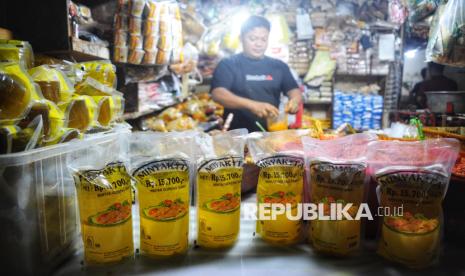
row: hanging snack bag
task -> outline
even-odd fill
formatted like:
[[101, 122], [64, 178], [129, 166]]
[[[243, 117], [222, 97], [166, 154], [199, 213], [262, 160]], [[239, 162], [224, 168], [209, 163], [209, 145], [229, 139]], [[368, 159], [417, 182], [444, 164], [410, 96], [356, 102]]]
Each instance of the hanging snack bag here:
[[322, 140], [304, 137], [303, 144], [307, 161], [310, 171], [310, 186], [311, 202], [324, 209], [320, 214], [331, 216], [331, 208], [335, 209], [339, 203], [342, 209], [347, 208], [347, 212], [354, 220], [342, 216], [338, 218], [322, 219], [318, 218], [310, 222], [309, 238], [315, 249], [319, 252], [331, 255], [344, 256], [355, 252], [359, 248], [361, 240], [361, 221], [355, 218], [361, 205], [365, 198], [365, 192], [368, 180], [367, 175], [367, 169], [366, 152], [368, 143], [377, 139], [376, 135], [364, 134], [355, 134], [331, 140]]
[[197, 132], [176, 132], [170, 133], [138, 132], [131, 135], [130, 149], [131, 159], [131, 173], [136, 182], [139, 202], [140, 224], [140, 245], [142, 254], [149, 257], [164, 257], [183, 254], [188, 250], [190, 193], [193, 158], [193, 149], [192, 145], [193, 139]]
[[[301, 238], [303, 227], [302, 219], [292, 220], [287, 217], [289, 210], [293, 217], [298, 216], [300, 205], [303, 201], [304, 185], [304, 165], [303, 150], [300, 138], [299, 132], [294, 130], [282, 131], [264, 134], [263, 138], [253, 139], [252, 137], [248, 142], [248, 148], [254, 162], [260, 169], [257, 187], [257, 199], [259, 212], [257, 222], [257, 233], [266, 241], [273, 244], [288, 245], [297, 243]], [[286, 212], [283, 214], [277, 214], [275, 220], [261, 220], [260, 217], [261, 204], [271, 204], [271, 206], [265, 206], [264, 208], [273, 208], [274, 203], [286, 205]]]
[[131, 179], [126, 167], [124, 154], [127, 150], [126, 144], [121, 142], [118, 134], [112, 134], [103, 142], [89, 145], [81, 150], [73, 151], [69, 156], [68, 163], [75, 182], [79, 206], [82, 239], [84, 246], [84, 256], [86, 264], [104, 264], [118, 262], [133, 256], [133, 239], [131, 203]]
[[197, 157], [197, 176], [196, 195], [197, 217], [197, 244], [202, 247], [209, 248], [222, 248], [231, 246], [236, 242], [239, 233], [240, 221], [241, 185], [242, 180], [244, 152], [246, 129], [238, 129], [213, 136], [205, 134], [196, 137]]
[[442, 203], [448, 187], [452, 168], [456, 160], [459, 149], [459, 142], [454, 139], [436, 139], [416, 142], [388, 141], [370, 142], [368, 151], [370, 162], [377, 185], [377, 191], [380, 207], [390, 209], [391, 216], [385, 216], [381, 219], [382, 223], [378, 249], [378, 253], [385, 258], [413, 268], [420, 268], [432, 265], [438, 259], [441, 243], [442, 221]]

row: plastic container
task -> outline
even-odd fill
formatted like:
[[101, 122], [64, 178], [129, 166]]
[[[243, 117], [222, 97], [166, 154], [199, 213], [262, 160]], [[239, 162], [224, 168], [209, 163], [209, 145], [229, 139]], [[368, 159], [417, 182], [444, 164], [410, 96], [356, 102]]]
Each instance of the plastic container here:
[[143, 47], [143, 36], [139, 34], [131, 34], [130, 37], [129, 42], [129, 46], [130, 50], [142, 49]]
[[80, 141], [73, 141], [66, 143], [19, 153], [0, 155], [0, 242], [2, 266], [2, 270], [5, 275], [41, 275], [50, 274], [54, 268], [77, 251], [79, 236], [75, 187], [73, 179], [67, 168], [67, 156], [71, 153], [80, 151], [84, 154], [88, 154], [88, 144], [102, 144], [109, 143], [118, 137], [116, 133], [111, 134], [99, 135]]
[[115, 47], [114, 50], [114, 60], [117, 62], [126, 63], [128, 60], [128, 48], [126, 47]]
[[143, 60], [142, 64], [155, 64], [158, 52], [157, 50], [153, 51], [146, 51]]

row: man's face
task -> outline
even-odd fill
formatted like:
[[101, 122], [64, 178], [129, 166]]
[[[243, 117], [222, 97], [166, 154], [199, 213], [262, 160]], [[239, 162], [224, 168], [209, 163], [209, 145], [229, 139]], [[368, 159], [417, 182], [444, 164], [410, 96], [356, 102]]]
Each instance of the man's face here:
[[243, 35], [242, 40], [242, 44], [244, 53], [249, 56], [253, 58], [261, 58], [263, 57], [268, 46], [268, 42], [269, 32], [266, 28], [261, 27], [257, 27]]

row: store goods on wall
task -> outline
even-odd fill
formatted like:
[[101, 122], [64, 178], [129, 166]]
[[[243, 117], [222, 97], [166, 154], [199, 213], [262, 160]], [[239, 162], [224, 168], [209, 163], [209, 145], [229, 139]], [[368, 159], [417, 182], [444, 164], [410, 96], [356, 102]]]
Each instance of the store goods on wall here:
[[183, 55], [182, 50], [184, 45], [182, 33], [182, 26], [180, 9], [176, 1], [134, 0], [119, 1], [118, 12], [115, 16], [114, 53], [114, 61], [123, 63], [142, 64], [153, 64], [164, 65], [172, 63], [179, 63], [183, 61]]
[[335, 91], [334, 96], [333, 119], [333, 127], [337, 128], [344, 123], [348, 123], [358, 130], [379, 129], [381, 128], [381, 122], [383, 110], [383, 97], [375, 94], [350, 93], [339, 91]]

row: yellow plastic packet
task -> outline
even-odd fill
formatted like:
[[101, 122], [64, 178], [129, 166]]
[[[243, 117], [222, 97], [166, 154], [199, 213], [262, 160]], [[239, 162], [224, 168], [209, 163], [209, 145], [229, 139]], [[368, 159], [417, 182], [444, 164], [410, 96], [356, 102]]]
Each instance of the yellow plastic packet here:
[[84, 81], [88, 78], [92, 78], [105, 85], [112, 88], [116, 88], [116, 67], [109, 61], [90, 61], [88, 62], [84, 62], [74, 65], [81, 70], [85, 71]]
[[[248, 142], [248, 148], [254, 162], [260, 169], [257, 187], [257, 191], [258, 215], [256, 229], [258, 234], [266, 241], [272, 244], [285, 245], [289, 245], [294, 244], [301, 240], [303, 232], [303, 223], [300, 218], [293, 220], [288, 217], [288, 212], [295, 218], [299, 213], [299, 204], [303, 203], [304, 185], [304, 167], [303, 148], [300, 139], [301, 135], [307, 133], [293, 130], [265, 133], [260, 137], [255, 139], [252, 137]], [[265, 214], [265, 210], [271, 212], [275, 209], [277, 213], [275, 217], [265, 218], [261, 219]], [[284, 210], [283, 214], [278, 214], [278, 209]]]
[[84, 149], [70, 153], [68, 163], [75, 182], [78, 200], [82, 239], [84, 246], [84, 258], [87, 265], [115, 263], [130, 258], [134, 253], [132, 219], [131, 188], [131, 178], [126, 168], [125, 161], [126, 144], [117, 139], [109, 139], [104, 143], [90, 144]]
[[28, 111], [32, 100], [37, 100], [40, 98], [40, 94], [35, 86], [33, 81], [30, 77], [18, 63], [8, 62], [10, 63], [0, 63], [0, 124], [11, 124], [18, 120], [22, 119]]
[[162, 133], [146, 132], [137, 132], [130, 135], [131, 171], [132, 176], [136, 181], [138, 195], [140, 219], [141, 254], [152, 258], [173, 256], [186, 253], [188, 246], [189, 227], [190, 185], [193, 173], [193, 137], [198, 134], [194, 132]]
[[197, 245], [206, 248], [223, 248], [232, 246], [236, 241], [239, 235], [240, 223], [241, 185], [242, 180], [244, 155], [245, 137], [247, 130], [243, 129], [238, 129], [213, 136], [203, 134], [196, 137], [196, 142], [195, 146], [198, 150], [197, 169], [196, 201], [197, 211]]
[[101, 127], [108, 127], [112, 123], [116, 121], [121, 116], [124, 111], [124, 100], [121, 93], [115, 91], [114, 93], [118, 93], [111, 96], [96, 96], [92, 97], [97, 105], [96, 118]]
[[30, 44], [26, 41], [10, 40], [0, 39], [0, 62], [15, 62], [21, 64], [24, 68], [28, 69], [34, 67], [34, 56], [32, 48]]
[[98, 81], [90, 77], [89, 77], [84, 80], [84, 81], [80, 83], [75, 87], [76, 89], [76, 93], [80, 95], [95, 96], [111, 96], [114, 91], [114, 89], [104, 85]]
[[[318, 218], [310, 222], [309, 237], [316, 251], [331, 255], [344, 256], [352, 254], [359, 249], [361, 242], [361, 220], [356, 218], [361, 205], [365, 199], [365, 192], [369, 179], [367, 173], [368, 162], [366, 150], [369, 142], [377, 140], [376, 135], [368, 134], [355, 134], [331, 140], [322, 140], [306, 137], [302, 138], [310, 173], [310, 191], [313, 203], [324, 209], [319, 213], [331, 219], [322, 219]], [[342, 216], [338, 219], [337, 217], [331, 217], [331, 211], [338, 209], [337, 204], [342, 209], [347, 207], [347, 213], [353, 218], [352, 220]]]
[[24, 127], [32, 121], [36, 117], [41, 114], [43, 123], [43, 131], [45, 138], [54, 137], [63, 127], [65, 123], [65, 118], [63, 113], [57, 105], [54, 102], [44, 99], [32, 102], [30, 109], [24, 118], [19, 122], [19, 126]]
[[71, 82], [68, 78], [63, 72], [58, 69], [52, 68], [47, 65], [41, 65], [43, 66], [34, 67], [28, 71], [34, 81], [41, 87], [42, 95], [47, 99], [57, 103], [65, 102], [69, 101], [71, 97], [74, 92], [74, 87]]
[[3, 125], [5, 126], [0, 126], [0, 154], [7, 154], [12, 152], [13, 143], [13, 139], [18, 132], [22, 130], [21, 129], [20, 127], [15, 125]]
[[74, 139], [81, 139], [83, 138], [83, 134], [79, 132], [79, 130], [71, 128], [61, 128], [55, 136], [50, 137], [42, 142], [44, 146], [48, 146], [63, 143], [70, 141]]
[[92, 97], [88, 96], [74, 96], [70, 102], [59, 105], [60, 109], [64, 112], [65, 116], [65, 127], [77, 129], [82, 132], [86, 132], [92, 125], [96, 117], [95, 113], [96, 113], [97, 106]]

